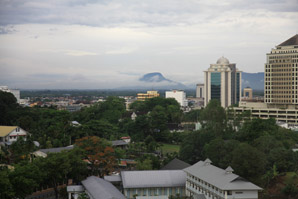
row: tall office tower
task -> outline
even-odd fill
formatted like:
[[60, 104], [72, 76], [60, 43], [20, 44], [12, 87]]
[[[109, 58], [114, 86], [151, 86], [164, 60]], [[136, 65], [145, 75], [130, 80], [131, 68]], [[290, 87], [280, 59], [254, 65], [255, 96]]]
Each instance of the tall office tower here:
[[204, 98], [204, 84], [197, 84], [196, 87], [196, 97], [199, 98]]
[[204, 71], [205, 75], [205, 107], [211, 99], [216, 99], [220, 101], [222, 107], [227, 107], [233, 104], [237, 104], [240, 100], [241, 92], [241, 72], [236, 68], [236, 64], [232, 63], [230, 64], [228, 58], [222, 57], [218, 59], [216, 64], [211, 64], [209, 69], [206, 71]]
[[271, 52], [267, 54], [267, 62], [265, 65], [265, 83], [264, 96], [265, 102], [269, 106], [274, 106], [278, 108], [291, 108], [287, 106], [292, 106], [298, 108], [298, 98], [297, 94], [298, 78], [298, 34], [292, 37], [284, 42], [276, 46], [276, 48], [271, 50]]

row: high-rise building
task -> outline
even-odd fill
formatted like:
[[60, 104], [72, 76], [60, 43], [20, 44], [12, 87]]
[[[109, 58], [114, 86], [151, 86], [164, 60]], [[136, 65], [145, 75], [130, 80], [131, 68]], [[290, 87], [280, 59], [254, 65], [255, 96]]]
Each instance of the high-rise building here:
[[184, 91], [180, 90], [173, 90], [171, 91], [166, 91], [165, 93], [165, 97], [168, 98], [173, 98], [179, 103], [181, 107], [186, 107], [188, 104], [188, 100], [186, 98], [186, 93]]
[[196, 87], [196, 97], [199, 98], [204, 98], [205, 94], [204, 96], [204, 84], [197, 84]]
[[284, 105], [291, 106], [298, 108], [298, 94], [297, 92], [298, 82], [298, 33], [296, 35], [278, 45], [267, 54], [267, 62], [265, 65], [265, 82], [264, 97], [265, 101], [269, 106], [272, 105], [276, 107], [288, 108]]
[[244, 102], [239, 103], [239, 107], [234, 108], [236, 113], [240, 113], [244, 111], [250, 110], [253, 117], [258, 117], [263, 119], [274, 118], [276, 121], [286, 123], [291, 127], [298, 126], [298, 99], [297, 95], [298, 80], [298, 33], [296, 35], [278, 45], [267, 54], [267, 63], [265, 64], [264, 83], [264, 103], [250, 102]]
[[205, 73], [205, 83], [204, 81], [205, 87], [205, 107], [211, 99], [216, 99], [220, 101], [222, 107], [227, 107], [233, 104], [237, 104], [240, 100], [241, 92], [241, 72], [236, 68], [236, 64], [230, 63], [228, 59], [224, 57], [218, 59], [216, 64], [211, 64], [209, 69]]
[[159, 97], [160, 96], [158, 92], [159, 91], [147, 91], [147, 93], [138, 93], [137, 96], [137, 100], [141, 101], [145, 101], [147, 99], [155, 97]]

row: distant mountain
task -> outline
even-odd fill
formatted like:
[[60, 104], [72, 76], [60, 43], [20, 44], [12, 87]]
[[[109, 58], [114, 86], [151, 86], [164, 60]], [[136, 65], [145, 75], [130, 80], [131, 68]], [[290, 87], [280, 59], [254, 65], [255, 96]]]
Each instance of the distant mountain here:
[[135, 85], [134, 86], [130, 86], [118, 88], [119, 89], [125, 89], [144, 90], [149, 90], [147, 89], [156, 90], [164, 90], [179, 89], [184, 90], [188, 89], [188, 87], [181, 83], [165, 78], [161, 73], [157, 72], [152, 72], [154, 73], [148, 73], [139, 78]]
[[158, 72], [153, 72], [155, 73], [148, 73], [144, 75], [144, 76], [139, 79], [140, 81], [147, 82], [160, 82], [165, 81], [172, 82], [172, 81], [165, 78], [162, 74]]
[[254, 73], [248, 73], [242, 72], [242, 89], [247, 87], [251, 87], [254, 90], [264, 90], [264, 72]]

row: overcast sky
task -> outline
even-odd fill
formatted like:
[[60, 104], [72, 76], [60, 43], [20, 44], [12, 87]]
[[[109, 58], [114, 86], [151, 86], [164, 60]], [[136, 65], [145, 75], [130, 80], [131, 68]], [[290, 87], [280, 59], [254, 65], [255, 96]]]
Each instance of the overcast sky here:
[[12, 88], [28, 89], [32, 88], [63, 89], [93, 89], [114, 88], [137, 84], [137, 79], [148, 72], [161, 72], [166, 78], [189, 85], [203, 82], [203, 72], [221, 56], [225, 56], [241, 70], [245, 72], [263, 72], [267, 53], [278, 44], [298, 33], [298, 0], [127, 0], [4, 0], [0, 0], [0, 85], [6, 85]]

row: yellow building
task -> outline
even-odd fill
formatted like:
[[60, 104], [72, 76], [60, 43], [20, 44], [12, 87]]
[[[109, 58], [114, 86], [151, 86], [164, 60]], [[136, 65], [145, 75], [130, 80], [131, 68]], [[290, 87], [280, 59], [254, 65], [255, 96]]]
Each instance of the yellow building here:
[[147, 93], [138, 93], [137, 96], [137, 100], [142, 101], [146, 101], [144, 100], [151, 98], [158, 97], [161, 95], [156, 91], [147, 91]]

